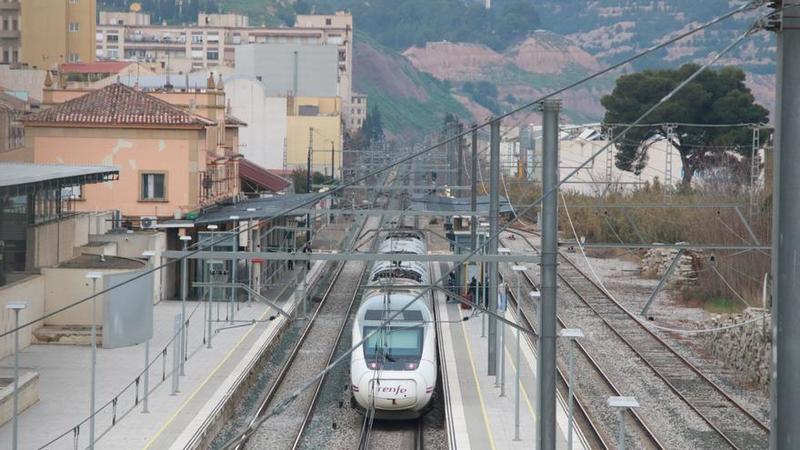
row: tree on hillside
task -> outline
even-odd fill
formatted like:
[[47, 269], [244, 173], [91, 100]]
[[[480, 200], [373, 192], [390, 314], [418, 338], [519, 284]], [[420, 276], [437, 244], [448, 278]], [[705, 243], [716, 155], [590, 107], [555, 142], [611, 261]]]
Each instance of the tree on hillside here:
[[[717, 70], [707, 70], [646, 118], [646, 124], [678, 123], [712, 125], [716, 124], [765, 123], [768, 118], [768, 110], [755, 103], [753, 95], [745, 83], [745, 75], [742, 70], [732, 67], [725, 67]], [[600, 103], [607, 109], [603, 123], [617, 135], [626, 127], [619, 125], [632, 122], [698, 69], [698, 65], [688, 64], [677, 69], [661, 70], [649, 70], [619, 77], [612, 93], [603, 97]], [[695, 127], [677, 125], [671, 144], [679, 151], [683, 167], [683, 184], [689, 185], [696, 171], [713, 167], [728, 159], [723, 157], [727, 151], [734, 151], [749, 157], [752, 132], [746, 127]], [[664, 136], [665, 132], [660, 125], [633, 128], [617, 145], [619, 149], [616, 164], [620, 169], [640, 173], [647, 163], [648, 150], [654, 136]]]
[[383, 124], [379, 108], [376, 106], [370, 108], [362, 125], [361, 132], [367, 144], [381, 142], [384, 138]]

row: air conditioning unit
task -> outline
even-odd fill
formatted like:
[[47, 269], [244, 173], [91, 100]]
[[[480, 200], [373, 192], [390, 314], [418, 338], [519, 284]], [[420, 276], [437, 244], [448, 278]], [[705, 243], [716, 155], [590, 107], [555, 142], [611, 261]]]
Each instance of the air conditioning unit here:
[[140, 219], [140, 228], [143, 229], [153, 229], [157, 228], [158, 225], [157, 221], [157, 217], [153, 216], [141, 216]]

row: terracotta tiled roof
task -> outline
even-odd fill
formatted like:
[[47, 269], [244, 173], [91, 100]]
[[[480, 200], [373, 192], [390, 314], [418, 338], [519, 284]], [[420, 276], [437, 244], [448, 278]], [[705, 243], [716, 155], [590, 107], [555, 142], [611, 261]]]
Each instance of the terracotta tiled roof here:
[[274, 192], [281, 192], [291, 185], [290, 181], [277, 175], [271, 173], [266, 169], [246, 159], [241, 159], [239, 165], [239, 177], [246, 181], [267, 190]]
[[118, 82], [42, 111], [28, 116], [24, 119], [25, 125], [57, 124], [119, 126], [152, 125], [174, 127], [188, 126], [199, 127], [214, 125], [212, 121], [189, 113], [164, 101], [119, 83]]

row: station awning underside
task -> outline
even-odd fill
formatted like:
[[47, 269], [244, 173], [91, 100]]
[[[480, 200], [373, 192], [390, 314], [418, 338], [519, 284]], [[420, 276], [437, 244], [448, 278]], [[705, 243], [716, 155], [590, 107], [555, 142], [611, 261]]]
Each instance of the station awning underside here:
[[[411, 198], [411, 202], [410, 209], [419, 212], [439, 212], [448, 211], [455, 214], [461, 212], [468, 216], [471, 211], [471, 200], [469, 196], [455, 198], [451, 197], [447, 197], [431, 194], [414, 194]], [[485, 195], [483, 196], [478, 196], [476, 200], [476, 210], [479, 215], [489, 215], [490, 197]], [[505, 197], [500, 196], [499, 201], [499, 214], [511, 214], [513, 211], [509, 202]]]
[[120, 170], [114, 166], [84, 166], [57, 164], [43, 164], [12, 162], [0, 162], [0, 192], [7, 192], [22, 193], [36, 191], [45, 188], [49, 189], [60, 186], [75, 186], [116, 180]]

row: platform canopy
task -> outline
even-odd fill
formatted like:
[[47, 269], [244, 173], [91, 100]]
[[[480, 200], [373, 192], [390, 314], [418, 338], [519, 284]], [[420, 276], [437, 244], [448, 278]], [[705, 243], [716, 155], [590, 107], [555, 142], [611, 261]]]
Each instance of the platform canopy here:
[[114, 180], [118, 176], [119, 168], [112, 166], [105, 166], [50, 164], [40, 164], [16, 162], [0, 162], [0, 189], [5, 190], [16, 188], [33, 187], [38, 184], [46, 183], [50, 185], [58, 183], [65, 186], [73, 184], [79, 185]]
[[[468, 215], [471, 210], [471, 200], [469, 196], [463, 197], [446, 197], [434, 194], [414, 194], [411, 198], [411, 202], [410, 209], [421, 212], [432, 211], [440, 212], [443, 211], [449, 211], [454, 213], [463, 212]], [[477, 196], [476, 207], [476, 211], [481, 215], [488, 215], [490, 199], [489, 196]], [[499, 214], [514, 214], [509, 202], [505, 197], [500, 196], [499, 203]]]
[[284, 211], [291, 208], [296, 208], [296, 210], [284, 215], [297, 216], [304, 214], [312, 205], [303, 205], [313, 198], [320, 198], [318, 193], [299, 194], [289, 193], [287, 194], [276, 194], [262, 198], [248, 199], [234, 204], [214, 207], [199, 214], [194, 221], [194, 225], [199, 225], [230, 222], [230, 216], [238, 216], [240, 221], [248, 220], [267, 219], [282, 216]]

